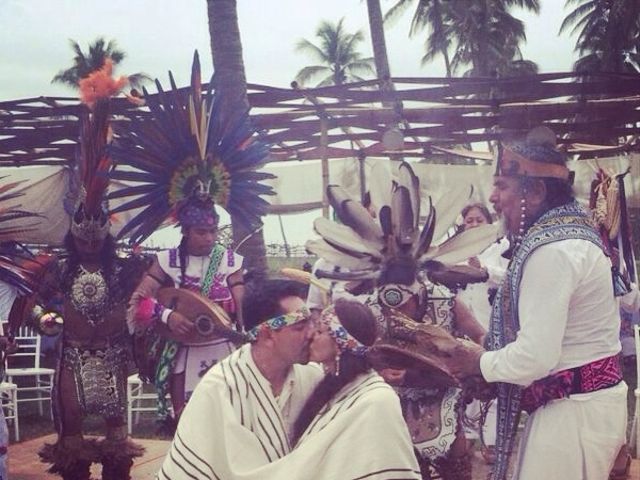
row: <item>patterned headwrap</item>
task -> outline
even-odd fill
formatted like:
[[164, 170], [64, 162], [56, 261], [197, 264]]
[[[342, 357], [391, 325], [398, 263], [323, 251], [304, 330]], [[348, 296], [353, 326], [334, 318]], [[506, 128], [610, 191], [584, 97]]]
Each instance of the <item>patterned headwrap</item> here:
[[185, 204], [177, 213], [177, 220], [180, 226], [185, 228], [196, 227], [215, 227], [218, 225], [219, 217], [212, 202], [210, 203], [192, 199]]
[[257, 339], [260, 332], [267, 330], [277, 331], [285, 327], [290, 326], [302, 321], [310, 319], [310, 310], [305, 306], [304, 306], [298, 310], [277, 316], [264, 321], [247, 332], [247, 337], [250, 341], [254, 341]]
[[361, 357], [365, 355], [369, 348], [363, 344], [350, 334], [341, 323], [335, 311], [335, 307], [333, 305], [328, 307], [322, 312], [320, 321], [328, 327], [330, 336], [334, 339], [338, 348], [341, 353], [348, 352], [356, 356]]
[[496, 168], [496, 175], [544, 178], [554, 178], [573, 183], [573, 173], [565, 166], [566, 158], [564, 154], [555, 147], [555, 134], [547, 127], [536, 127], [528, 133], [526, 141], [506, 147], [500, 144], [497, 151]]

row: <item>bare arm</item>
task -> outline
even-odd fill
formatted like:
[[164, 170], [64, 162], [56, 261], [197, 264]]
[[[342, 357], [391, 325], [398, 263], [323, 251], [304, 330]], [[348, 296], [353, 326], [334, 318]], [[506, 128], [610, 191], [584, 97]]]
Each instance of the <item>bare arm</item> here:
[[194, 328], [194, 324], [177, 311], [172, 311], [157, 302], [157, 296], [158, 292], [165, 282], [167, 276], [160, 266], [156, 257], [132, 296], [129, 305], [127, 318], [130, 331], [143, 331], [159, 322], [166, 323], [170, 331], [182, 335], [188, 335]]
[[460, 301], [456, 301], [453, 308], [456, 321], [456, 329], [462, 334], [467, 336], [477, 344], [482, 345], [486, 332], [486, 331], [475, 318], [466, 305]]
[[242, 306], [245, 290], [243, 275], [242, 270], [238, 270], [227, 277], [227, 284], [230, 290], [236, 309], [236, 320], [239, 331], [244, 331], [244, 323], [242, 313]]

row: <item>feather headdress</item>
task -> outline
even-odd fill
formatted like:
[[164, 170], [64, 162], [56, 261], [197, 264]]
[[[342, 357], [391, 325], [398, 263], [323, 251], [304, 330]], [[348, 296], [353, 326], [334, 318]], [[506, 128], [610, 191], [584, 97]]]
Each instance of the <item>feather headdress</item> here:
[[149, 118], [135, 119], [120, 134], [111, 151], [119, 167], [110, 174], [112, 178], [136, 184], [111, 194], [110, 198], [134, 197], [115, 209], [114, 213], [139, 208], [143, 210], [131, 219], [120, 232], [120, 236], [130, 234], [132, 243], [140, 243], [158, 228], [165, 220], [170, 219], [184, 225], [182, 214], [195, 204], [196, 208], [213, 210], [216, 203], [248, 225], [254, 224], [265, 211], [268, 204], [261, 196], [273, 193], [271, 188], [260, 181], [273, 177], [269, 174], [256, 171], [266, 160], [269, 147], [258, 139], [250, 125], [248, 111], [244, 112], [233, 122], [228, 122], [222, 117], [220, 97], [210, 89], [203, 95], [199, 59], [196, 51], [193, 61], [191, 83], [186, 95], [178, 89], [169, 71], [171, 91], [165, 92], [156, 79], [158, 94], [153, 96], [144, 91], [146, 102], [151, 114]]
[[429, 196], [425, 225], [420, 226], [421, 210], [420, 183], [409, 163], [403, 162], [398, 165], [397, 180], [390, 179], [388, 171], [374, 167], [371, 177], [370, 189], [372, 204], [378, 211], [377, 218], [372, 217], [365, 207], [350, 197], [341, 186], [329, 185], [327, 191], [329, 201], [341, 223], [333, 222], [324, 218], [318, 218], [314, 223], [315, 230], [323, 238], [307, 241], [306, 249], [333, 264], [345, 267], [348, 272], [316, 271], [317, 277], [354, 282], [377, 280], [389, 263], [402, 257], [412, 259], [419, 269], [437, 271], [442, 282], [446, 284], [447, 272], [451, 271], [456, 284], [474, 280], [476, 272], [469, 269], [467, 274], [454, 265], [479, 253], [497, 238], [497, 226], [487, 225], [461, 232], [438, 245], [432, 245], [433, 241], [444, 236], [468, 200], [468, 195], [453, 194], [446, 198], [441, 206], [434, 206]]
[[20, 205], [11, 202], [22, 194], [12, 190], [22, 182], [14, 182], [0, 185], [0, 280], [17, 288], [20, 294], [26, 294], [31, 292], [35, 284], [35, 280], [32, 257], [29, 251], [12, 240], [18, 234], [28, 230], [30, 226], [15, 226], [15, 220], [26, 219], [37, 215], [20, 209]]
[[110, 227], [106, 197], [109, 180], [108, 173], [112, 164], [107, 151], [107, 146], [111, 139], [110, 118], [110, 98], [118, 93], [127, 82], [126, 77], [112, 78], [113, 63], [111, 59], [107, 58], [102, 68], [95, 71], [79, 82], [81, 100], [87, 109], [80, 117], [80, 134], [76, 170], [78, 192], [72, 214], [71, 231], [74, 236], [89, 242], [105, 238]]

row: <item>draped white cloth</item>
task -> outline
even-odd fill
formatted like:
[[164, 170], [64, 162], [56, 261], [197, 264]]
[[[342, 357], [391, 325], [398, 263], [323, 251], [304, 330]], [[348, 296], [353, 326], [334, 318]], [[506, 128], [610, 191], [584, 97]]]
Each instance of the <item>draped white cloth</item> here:
[[[516, 340], [500, 350], [484, 353], [479, 363], [484, 377], [489, 382], [501, 381], [526, 386], [534, 381], [556, 372], [587, 364], [596, 360], [617, 354], [621, 349], [619, 338], [620, 321], [617, 301], [614, 296], [611, 275], [611, 264], [600, 248], [585, 240], [568, 239], [541, 246], [528, 259], [521, 282], [519, 308], [520, 329]], [[514, 477], [520, 480], [546, 479], [579, 480], [606, 479], [620, 448], [625, 442], [627, 385], [623, 382], [614, 387], [552, 401], [529, 416], [520, 447], [520, 455]]]
[[291, 426], [310, 394], [322, 377], [322, 372], [317, 365], [294, 365], [278, 398], [274, 397], [269, 383], [262, 375], [252, 359], [251, 344], [246, 344], [213, 367], [204, 377], [194, 392], [181, 417], [171, 448], [157, 477], [162, 480], [187, 478], [228, 480], [243, 478], [243, 474], [250, 472], [289, 453], [291, 449], [289, 438]]
[[[347, 480], [352, 479], [385, 480], [396, 479], [419, 480], [420, 476], [408, 431], [402, 417], [398, 398], [393, 390], [376, 373], [363, 374], [342, 389], [318, 414], [292, 451], [289, 444], [286, 422], [278, 406], [278, 400], [272, 397], [267, 383], [254, 369], [253, 361], [246, 361], [250, 350], [243, 347], [211, 370], [196, 390], [183, 416], [169, 453], [157, 478], [162, 480], [184, 478], [227, 480], [334, 479]], [[303, 392], [315, 381], [298, 384], [290, 394], [297, 405]], [[302, 380], [314, 368], [297, 366], [296, 381]], [[295, 408], [290, 411], [290, 424], [300, 411]]]

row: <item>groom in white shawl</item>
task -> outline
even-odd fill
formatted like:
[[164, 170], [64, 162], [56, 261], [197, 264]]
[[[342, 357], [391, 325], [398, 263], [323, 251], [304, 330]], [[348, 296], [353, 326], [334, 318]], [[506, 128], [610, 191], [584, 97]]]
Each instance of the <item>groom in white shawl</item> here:
[[183, 413], [169, 452], [157, 477], [162, 480], [188, 478], [229, 480], [243, 477], [241, 472], [247, 472], [283, 457], [291, 451], [290, 438], [292, 426], [309, 395], [323, 376], [319, 366], [305, 365], [309, 359], [309, 345], [315, 330], [297, 284], [283, 281], [269, 281], [252, 292], [248, 292], [243, 303], [245, 324], [252, 342], [243, 346], [211, 369], [197, 387]]

